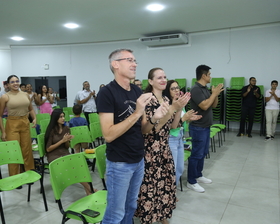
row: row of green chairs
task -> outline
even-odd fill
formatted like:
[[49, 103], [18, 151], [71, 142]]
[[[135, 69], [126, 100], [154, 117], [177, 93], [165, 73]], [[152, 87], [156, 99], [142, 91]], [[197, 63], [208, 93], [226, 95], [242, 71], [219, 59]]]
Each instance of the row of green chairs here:
[[[44, 188], [42, 175], [33, 170], [29, 170], [22, 173], [15, 175], [3, 178], [0, 179], [0, 192], [13, 190], [23, 185], [28, 184], [28, 192], [27, 201], [30, 202], [31, 187], [34, 182], [40, 181], [40, 186], [45, 208], [45, 211], [48, 211], [48, 208]], [[15, 164], [24, 164], [24, 162], [20, 146], [18, 141], [8, 141], [4, 142], [0, 142], [0, 165]], [[5, 220], [1, 197], [0, 198], [0, 211], [2, 224], [6, 224]], [[17, 213], [20, 211], [16, 211]]]

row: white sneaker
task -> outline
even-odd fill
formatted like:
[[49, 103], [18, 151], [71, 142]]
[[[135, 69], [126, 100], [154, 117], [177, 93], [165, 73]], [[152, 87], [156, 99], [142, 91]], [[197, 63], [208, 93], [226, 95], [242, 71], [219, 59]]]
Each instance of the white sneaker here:
[[205, 189], [198, 184], [199, 183], [193, 184], [187, 183], [187, 187], [192, 190], [200, 193], [204, 193], [205, 191]]
[[35, 139], [32, 141], [32, 145], [36, 145], [37, 143]]
[[200, 177], [196, 179], [198, 183], [200, 183], [211, 184], [212, 182], [212, 180], [204, 177], [203, 175], [202, 177]]

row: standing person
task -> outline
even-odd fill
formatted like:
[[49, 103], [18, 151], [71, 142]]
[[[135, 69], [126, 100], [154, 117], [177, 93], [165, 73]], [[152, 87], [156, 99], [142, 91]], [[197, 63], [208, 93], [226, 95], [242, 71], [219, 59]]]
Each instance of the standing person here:
[[88, 123], [89, 125], [89, 114], [92, 113], [96, 113], [96, 104], [95, 100], [96, 96], [95, 95], [95, 91], [93, 90], [92, 92], [90, 89], [90, 85], [88, 81], [84, 81], [86, 82], [83, 82], [83, 91], [80, 92], [79, 97], [78, 104], [79, 104], [83, 105], [83, 111], [85, 116]]
[[[177, 127], [170, 130], [169, 141], [168, 139], [169, 146], [171, 150], [174, 162], [176, 174], [176, 184], [178, 184], [180, 178], [183, 173], [184, 169], [184, 143], [183, 139], [184, 135], [184, 124], [186, 121], [197, 120], [201, 118], [201, 115], [195, 115], [198, 113], [193, 110], [189, 110], [187, 113], [184, 107], [181, 114], [181, 118]], [[168, 80], [166, 88], [163, 92], [164, 95], [168, 97], [170, 105], [171, 103], [172, 105], [173, 99], [179, 98], [180, 94], [181, 94], [179, 85], [177, 81], [173, 80]]]
[[106, 153], [107, 158], [106, 163], [107, 189], [108, 191], [106, 212], [102, 221], [103, 224], [132, 224], [137, 202], [139, 190], [143, 178], [144, 166], [144, 141], [142, 133], [149, 132], [153, 127], [152, 123], [161, 118], [166, 114], [169, 106], [167, 103], [162, 104], [153, 117], [150, 117], [151, 121], [147, 121], [144, 111], [146, 106], [153, 97], [151, 93], [143, 94], [139, 88], [129, 82], [135, 77], [137, 63], [131, 49], [119, 49], [112, 52], [109, 56], [109, 63], [115, 79], [104, 87], [100, 89], [97, 99], [97, 106], [103, 135], [106, 141], [107, 148]]
[[247, 136], [250, 138], [252, 138], [251, 132], [252, 130], [254, 118], [255, 108], [256, 110], [257, 99], [261, 97], [260, 89], [257, 85], [256, 87], [256, 81], [255, 77], [250, 77], [249, 82], [251, 83], [248, 85], [243, 87], [242, 90], [242, 99], [241, 116], [239, 132], [238, 131], [237, 137], [243, 136], [245, 133], [245, 123], [247, 115], [248, 115], [248, 128], [246, 132]]
[[278, 82], [279, 81], [273, 80], [271, 83], [271, 89], [267, 90], [265, 96], [265, 100], [266, 104], [265, 108], [266, 120], [266, 136], [265, 141], [272, 140], [274, 139], [277, 122], [279, 111], [280, 91], [280, 90], [277, 90]]
[[0, 102], [0, 114], [1, 118], [5, 107], [7, 107], [8, 112], [8, 116], [5, 129], [4, 130], [2, 119], [0, 119], [0, 128], [2, 133], [1, 137], [2, 141], [8, 141], [17, 140], [20, 145], [24, 161], [24, 170], [22, 170], [22, 166], [19, 164], [8, 164], [9, 172], [10, 176], [18, 174], [23, 171], [34, 169], [34, 161], [32, 152], [30, 130], [30, 124], [28, 118], [29, 113], [33, 119], [32, 123], [36, 126], [36, 116], [32, 107], [30, 99], [27, 93], [19, 90], [19, 79], [16, 75], [12, 75], [8, 77], [7, 82], [9, 86], [9, 90], [6, 94], [2, 95]]
[[[4, 90], [0, 92], [0, 97], [1, 99], [2, 95], [6, 94], [9, 90], [9, 86], [7, 81], [4, 81], [3, 84]], [[8, 114], [7, 108], [4, 108], [4, 111], [2, 115], [2, 118], [6, 118]], [[1, 116], [0, 118], [1, 120]]]
[[190, 105], [192, 110], [198, 111], [198, 115], [202, 115], [202, 118], [198, 120], [190, 122], [189, 129], [190, 136], [192, 137], [192, 149], [191, 154], [188, 161], [188, 178], [187, 187], [195, 191], [200, 193], [205, 192], [205, 189], [198, 184], [202, 183], [209, 184], [213, 181], [205, 177], [204, 177], [202, 173], [204, 164], [204, 158], [208, 153], [209, 149], [210, 131], [210, 127], [213, 121], [213, 115], [212, 108], [216, 107], [218, 103], [218, 98], [219, 94], [223, 91], [223, 84], [218, 84], [216, 87], [212, 86], [212, 92], [211, 94], [207, 87], [207, 84], [210, 83], [211, 77], [210, 67], [206, 65], [201, 65], [196, 68], [196, 77], [197, 81], [190, 91], [192, 97], [190, 101]]
[[[52, 112], [50, 122], [48, 126], [45, 134], [46, 154], [48, 162], [49, 163], [56, 159], [70, 154], [69, 152], [70, 140], [75, 136], [71, 135], [70, 136], [70, 131], [69, 127], [65, 126], [65, 115], [62, 109], [56, 109]], [[89, 184], [85, 182], [81, 183], [84, 187], [86, 194], [89, 195], [92, 193]]]
[[37, 93], [32, 91], [32, 86], [31, 84], [27, 84], [26, 87], [26, 91], [28, 94], [31, 100], [32, 106], [35, 113], [36, 114], [38, 114], [37, 101]]
[[152, 93], [155, 99], [146, 106], [146, 114], [147, 120], [154, 125], [153, 129], [144, 136], [145, 142], [145, 162], [144, 175], [138, 199], [138, 207], [136, 213], [142, 223], [148, 224], [159, 221], [164, 224], [168, 223], [167, 219], [171, 218], [173, 210], [176, 208], [176, 193], [175, 172], [174, 163], [171, 151], [169, 147], [168, 140], [170, 128], [176, 128], [178, 125], [183, 107], [186, 105], [190, 98], [190, 94], [187, 93], [173, 100], [172, 104], [170, 105], [168, 113], [159, 121], [152, 119], [157, 108], [164, 102], [169, 104], [169, 101], [167, 97], [163, 95], [163, 90], [165, 90], [167, 82], [166, 76], [162, 68], [154, 68], [149, 71], [148, 78], [149, 85], [147, 87], [145, 91], [146, 92]]
[[48, 91], [51, 97], [52, 95], [53, 99], [52, 108], [53, 108], [57, 107], [58, 103], [57, 105], [57, 101], [60, 101], [59, 94], [53, 91], [53, 90], [50, 86], [48, 90]]
[[[84, 126], [88, 126], [88, 123], [86, 119], [80, 116], [82, 112], [82, 105], [77, 104], [73, 106], [72, 110], [75, 116], [76, 117], [72, 118], [71, 119], [69, 122], [69, 127], [72, 128], [70, 127]], [[75, 152], [75, 153], [79, 153], [81, 152], [81, 148], [86, 149], [88, 147], [88, 143], [79, 143], [74, 146]]]
[[37, 97], [37, 101], [40, 106], [40, 113], [47, 113], [51, 114], [53, 110], [52, 109], [53, 97], [48, 93], [48, 89], [46, 85], [43, 85], [41, 88], [41, 92]]
[[133, 82], [133, 84], [135, 84], [137, 86], [142, 90], [142, 84], [141, 80], [137, 79], [136, 78]]
[[22, 83], [21, 85], [20, 83], [20, 90], [24, 92], [26, 92], [26, 85]]

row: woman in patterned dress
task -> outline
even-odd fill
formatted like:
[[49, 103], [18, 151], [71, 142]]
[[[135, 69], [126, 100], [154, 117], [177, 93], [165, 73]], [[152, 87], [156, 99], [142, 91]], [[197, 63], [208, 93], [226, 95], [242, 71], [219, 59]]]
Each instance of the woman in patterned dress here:
[[145, 92], [152, 92], [155, 98], [154, 101], [147, 105], [146, 112], [147, 121], [148, 120], [155, 126], [149, 133], [145, 135], [145, 168], [143, 181], [140, 190], [138, 201], [138, 207], [135, 215], [139, 217], [142, 224], [149, 224], [159, 221], [164, 224], [168, 223], [167, 219], [171, 218], [172, 212], [176, 207], [176, 195], [175, 172], [173, 158], [168, 144], [168, 140], [170, 128], [176, 128], [179, 122], [182, 109], [187, 103], [190, 97], [187, 93], [177, 98], [170, 106], [169, 111], [165, 117], [158, 121], [151, 120], [152, 116], [163, 101], [168, 101], [168, 98], [162, 95], [162, 92], [166, 87], [167, 80], [164, 71], [160, 68], [155, 68], [150, 70], [148, 77], [149, 84]]

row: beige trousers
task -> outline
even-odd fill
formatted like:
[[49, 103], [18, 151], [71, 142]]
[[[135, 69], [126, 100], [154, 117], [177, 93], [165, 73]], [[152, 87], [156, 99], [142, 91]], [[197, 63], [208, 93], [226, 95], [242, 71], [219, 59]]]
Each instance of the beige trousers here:
[[30, 126], [27, 114], [26, 116], [8, 116], [6, 125], [5, 129], [7, 138], [6, 136], [7, 141], [16, 140], [19, 142], [21, 148], [22, 154], [24, 161], [24, 170], [22, 169], [20, 164], [10, 164], [8, 165], [9, 173], [10, 176], [18, 174], [21, 172], [29, 170], [34, 169], [34, 160], [32, 150], [30, 132]]

